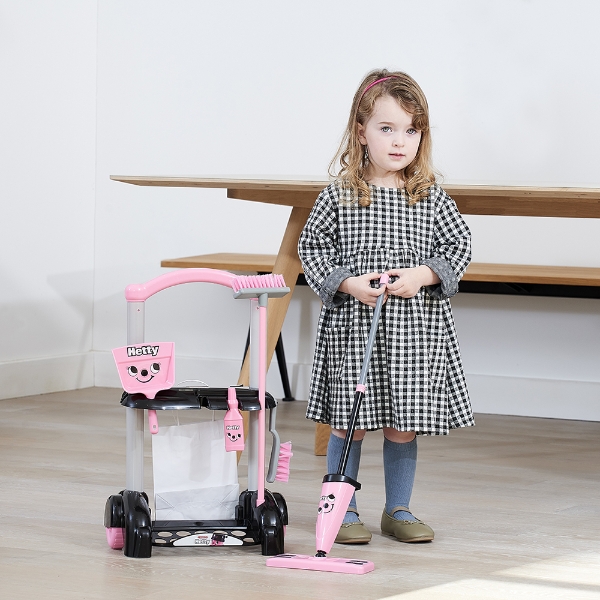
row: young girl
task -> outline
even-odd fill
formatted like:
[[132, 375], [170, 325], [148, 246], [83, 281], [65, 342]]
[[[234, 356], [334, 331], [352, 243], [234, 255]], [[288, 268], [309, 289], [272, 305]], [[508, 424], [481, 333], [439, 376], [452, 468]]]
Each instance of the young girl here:
[[[339, 159], [340, 167], [336, 180], [320, 193], [300, 238], [299, 253], [308, 283], [322, 300], [307, 413], [307, 418], [332, 426], [327, 452], [328, 473], [337, 471], [374, 307], [380, 293], [386, 296], [370, 365], [366, 390], [345, 474], [357, 479], [362, 441], [367, 430], [384, 429], [383, 459], [386, 497], [380, 530], [404, 542], [433, 541], [434, 531], [408, 511], [416, 468], [417, 448], [416, 435], [444, 435], [452, 428], [474, 425], [449, 299], [458, 292], [458, 282], [470, 262], [470, 233], [454, 202], [436, 182], [431, 161], [431, 141], [427, 101], [418, 84], [405, 73], [376, 70], [366, 76], [355, 94], [345, 135], [332, 165]], [[372, 535], [358, 517], [356, 501], [353, 497], [335, 542], [368, 543]], [[383, 272], [390, 274], [390, 283], [379, 289], [377, 280]]]

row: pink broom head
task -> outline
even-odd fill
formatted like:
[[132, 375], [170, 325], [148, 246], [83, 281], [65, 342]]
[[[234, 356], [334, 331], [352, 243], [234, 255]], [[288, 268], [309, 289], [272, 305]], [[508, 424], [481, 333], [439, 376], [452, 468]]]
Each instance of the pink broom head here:
[[293, 455], [292, 450], [292, 444], [290, 440], [289, 442], [281, 443], [280, 446], [279, 458], [277, 468], [275, 479], [277, 481], [287, 482], [289, 480], [290, 466], [290, 460]]
[[174, 384], [174, 342], [161, 342], [159, 343], [149, 343], [133, 344], [112, 350], [123, 389], [129, 393], [143, 393], [148, 399], [153, 399], [158, 391], [168, 389]]
[[274, 290], [286, 287], [284, 279], [282, 275], [274, 274], [266, 274], [262, 275], [237, 276], [234, 280], [232, 286], [234, 292], [239, 292], [243, 290]]

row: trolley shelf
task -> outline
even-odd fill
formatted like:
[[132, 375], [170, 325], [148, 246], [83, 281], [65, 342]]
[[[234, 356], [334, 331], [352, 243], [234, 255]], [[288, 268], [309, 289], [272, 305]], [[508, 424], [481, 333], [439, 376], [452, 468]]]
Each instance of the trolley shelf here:
[[[128, 408], [152, 410], [174, 410], [206, 408], [210, 410], [228, 410], [227, 398], [228, 388], [191, 387], [174, 388], [159, 391], [154, 399], [149, 399], [141, 393], [132, 394], [123, 392], [120, 404]], [[239, 410], [246, 411], [260, 411], [260, 406], [257, 389], [242, 387], [235, 387]], [[270, 409], [276, 407], [276, 402], [272, 395], [266, 392], [265, 397], [265, 406]]]

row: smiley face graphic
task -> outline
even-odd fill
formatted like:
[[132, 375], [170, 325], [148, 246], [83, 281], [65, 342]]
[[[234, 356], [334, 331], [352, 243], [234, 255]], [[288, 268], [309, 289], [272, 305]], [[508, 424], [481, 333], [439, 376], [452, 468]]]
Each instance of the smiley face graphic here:
[[326, 514], [332, 511], [334, 507], [335, 503], [335, 494], [329, 494], [321, 497], [318, 509], [318, 514]]
[[147, 383], [151, 381], [160, 371], [160, 363], [154, 362], [147, 366], [149, 367], [135, 366], [136, 365], [129, 366], [127, 371], [129, 375], [134, 378], [141, 383]]

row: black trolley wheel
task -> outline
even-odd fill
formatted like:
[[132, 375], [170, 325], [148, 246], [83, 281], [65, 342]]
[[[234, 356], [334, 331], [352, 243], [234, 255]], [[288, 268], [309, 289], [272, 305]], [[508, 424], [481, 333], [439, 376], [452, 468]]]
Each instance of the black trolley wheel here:
[[264, 529], [262, 533], [262, 555], [267, 556], [272, 556], [284, 553], [283, 527], [278, 528], [269, 526]]
[[272, 495], [275, 502], [278, 510], [280, 514], [282, 525], [284, 526], [288, 525], [288, 515], [287, 504], [284, 498], [280, 493], [276, 492], [272, 492]]
[[150, 512], [146, 493], [140, 492], [124, 490], [123, 495], [123, 501], [125, 521], [124, 552], [125, 556], [136, 558], [150, 558], [152, 549], [152, 525]]
[[273, 494], [266, 490], [264, 503], [258, 507], [259, 511], [259, 524], [262, 553], [265, 556], [272, 556], [284, 553], [284, 524], [281, 511], [286, 510], [285, 501], [279, 506]]
[[104, 526], [105, 526], [107, 542], [110, 548], [115, 549], [122, 549], [124, 545], [125, 527], [125, 520], [122, 494], [116, 494], [109, 497], [106, 502], [104, 516]]

